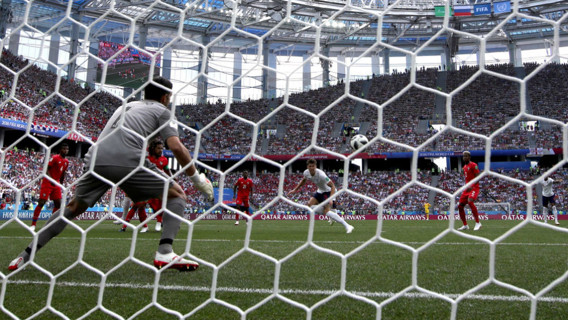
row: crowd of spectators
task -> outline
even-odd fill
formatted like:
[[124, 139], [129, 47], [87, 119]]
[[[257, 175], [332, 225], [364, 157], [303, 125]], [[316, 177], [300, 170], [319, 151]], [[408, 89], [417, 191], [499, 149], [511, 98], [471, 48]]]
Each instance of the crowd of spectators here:
[[[292, 94], [286, 98], [250, 100], [228, 105], [223, 102], [176, 106], [177, 117], [184, 127], [202, 130], [200, 152], [219, 154], [246, 154], [250, 152], [254, 134], [253, 123], [259, 124], [256, 154], [296, 154], [311, 145], [316, 124], [316, 144], [334, 152], [348, 153], [348, 138], [336, 130], [343, 124], [370, 123], [366, 135], [372, 139], [381, 128], [383, 138], [414, 147], [419, 146], [438, 131], [423, 128], [419, 124], [425, 121], [445, 123], [448, 115], [436, 113], [436, 94], [411, 86], [411, 74], [407, 71], [303, 92]], [[0, 117], [54, 127], [63, 130], [71, 130], [77, 113], [76, 131], [94, 140], [116, 108], [123, 104], [123, 100], [104, 92], [95, 92], [38, 67], [29, 61], [2, 49], [0, 74]], [[463, 67], [458, 71], [448, 71], [445, 92], [452, 93], [451, 109], [454, 127], [488, 137], [520, 112], [521, 104], [518, 83], [483, 73], [465, 87], [460, 87], [478, 72], [478, 67]], [[385, 207], [414, 210], [421, 207], [428, 197], [428, 190], [414, 185], [393, 197], [395, 192], [411, 180], [408, 172], [377, 172], [366, 174], [352, 173], [349, 177], [349, 189], [379, 201], [390, 197]], [[527, 81], [527, 96], [532, 107], [528, 113], [565, 122], [568, 118], [568, 89], [563, 85], [568, 79], [568, 64], [551, 64]], [[24, 198], [36, 199], [40, 181], [37, 177], [44, 167], [44, 153], [32, 150], [7, 150], [3, 164], [3, 195], [11, 195], [14, 188], [24, 188]], [[557, 124], [537, 130], [519, 130], [518, 124], [512, 124], [492, 138], [492, 149], [547, 148], [561, 147], [562, 131]], [[486, 139], [446, 130], [424, 147], [423, 151], [445, 151], [485, 149]], [[512, 204], [515, 210], [527, 207], [525, 186], [488, 176], [481, 182], [496, 186], [486, 191], [491, 197]], [[278, 195], [279, 179], [276, 173], [263, 173], [253, 177], [258, 189], [256, 203], [264, 205]], [[375, 210], [373, 203], [344, 192], [336, 201], [341, 209]], [[416, 72], [416, 83], [439, 91], [437, 69], [423, 69]], [[452, 193], [463, 184], [461, 175], [452, 171], [443, 173], [438, 187]], [[204, 206], [202, 198], [183, 174], [177, 178], [190, 197], [190, 206]], [[369, 148], [368, 152], [410, 151], [382, 139]], [[67, 181], [74, 181], [80, 176], [82, 168], [80, 159], [69, 157], [71, 163]], [[508, 63], [486, 67], [491, 71], [514, 77], [517, 71]], [[285, 195], [302, 177], [296, 173], [285, 177], [283, 189]], [[196, 131], [182, 130], [182, 140], [191, 149], [196, 143]], [[292, 200], [305, 205], [314, 187], [306, 187], [305, 191]], [[282, 200], [270, 207], [274, 211], [289, 211], [291, 206]], [[346, 95], [346, 87], [350, 95], [381, 105], [380, 110], [371, 104], [360, 103]], [[435, 202], [439, 207], [448, 207], [448, 197], [438, 196]], [[343, 179], [336, 173], [329, 173], [341, 190]], [[522, 171], [515, 174], [515, 178], [525, 181], [532, 178]], [[539, 65], [525, 65], [525, 74], [531, 74]], [[225, 186], [231, 188], [234, 177], [228, 177]], [[267, 135], [265, 129], [286, 131]], [[421, 173], [420, 181], [430, 181], [426, 173]], [[485, 196], [481, 195], [480, 202], [495, 202]], [[100, 202], [109, 204], [110, 192]], [[124, 195], [119, 193], [116, 200], [121, 201]], [[10, 93], [15, 86], [15, 95]]]
[[[254, 133], [252, 123], [259, 123], [256, 152], [263, 154], [295, 154], [311, 145], [317, 115], [320, 117], [316, 133], [316, 145], [340, 153], [348, 153], [348, 138], [336, 130], [343, 124], [371, 123], [366, 133], [370, 139], [377, 135], [379, 118], [384, 139], [369, 147], [368, 152], [410, 151], [387, 140], [391, 140], [416, 148], [438, 131], [420, 126], [420, 120], [441, 124], [446, 123], [447, 115], [436, 113], [436, 94], [410, 86], [411, 73], [407, 72], [376, 76], [371, 78], [290, 95], [284, 104], [284, 98], [252, 100], [227, 105], [221, 102], [196, 105], [183, 105], [175, 107], [181, 123], [196, 130], [209, 126], [202, 132], [200, 152], [216, 154], [246, 154], [250, 152]], [[0, 68], [0, 98], [6, 100], [13, 85], [17, 81], [15, 96], [1, 104], [0, 117], [29, 122], [32, 107], [34, 124], [50, 126], [67, 131], [72, 129], [75, 111], [79, 115], [76, 124], [77, 132], [95, 140], [112, 113], [124, 101], [106, 92], [94, 92], [89, 88], [83, 88], [71, 80], [62, 79], [56, 89], [58, 78], [55, 74], [41, 69], [22, 57], [16, 56], [4, 49], [1, 60], [4, 68]], [[448, 71], [445, 92], [452, 93], [452, 117], [455, 128], [483, 135], [487, 137], [519, 113], [521, 104], [518, 83], [483, 73], [478, 74], [479, 67], [462, 66], [460, 70]], [[559, 84], [568, 79], [568, 64], [550, 64], [527, 81], [528, 96], [534, 114], [562, 121], [568, 119], [566, 88]], [[495, 136], [490, 147], [494, 149], [556, 147], [553, 139], [541, 138], [532, 131], [521, 132], [517, 124], [510, 124], [506, 129]], [[446, 130], [423, 148], [423, 151], [442, 151], [485, 148], [485, 139]], [[416, 71], [416, 83], [437, 90], [442, 90], [437, 84], [438, 69], [423, 69]], [[509, 63], [487, 66], [487, 70], [514, 77], [516, 71]], [[361, 103], [345, 95], [348, 86], [350, 95], [367, 100], [383, 107], [380, 111], [374, 105]], [[183, 141], [189, 146], [195, 145], [196, 134], [188, 132]], [[263, 134], [267, 128], [285, 131], [270, 135]], [[529, 75], [538, 65], [530, 64], [524, 68]], [[463, 87], [474, 75], [476, 80]], [[560, 81], [549, 81], [552, 77]], [[364, 90], [366, 82], [371, 84]], [[267, 147], [262, 147], [264, 139]], [[241, 121], [237, 117], [251, 122]]]
[[[426, 129], [419, 123], [426, 121], [430, 124], [446, 124], [447, 115], [435, 112], [437, 95], [410, 85], [411, 73], [406, 72], [374, 77], [349, 83], [350, 94], [382, 106], [379, 117], [379, 110], [372, 104], [358, 104], [356, 100], [344, 96], [347, 87], [344, 83], [303, 93], [291, 94], [286, 102], [282, 98], [271, 101], [265, 99], [232, 104], [228, 109], [225, 104], [187, 105], [180, 107], [187, 119], [193, 118], [204, 126], [226, 111], [253, 122], [258, 122], [279, 106], [285, 104], [283, 108], [260, 124], [286, 131], [269, 137], [260, 135], [255, 151], [265, 154], [295, 154], [307, 148], [312, 142], [316, 116], [320, 116], [316, 134], [316, 145], [335, 152], [348, 153], [348, 138], [338, 133], [337, 129], [340, 125], [371, 123], [365, 134], [370, 138], [377, 135], [379, 118], [381, 123], [382, 136], [387, 140], [381, 140], [369, 147], [368, 152], [410, 151], [408, 147], [399, 146], [388, 140], [414, 147], [418, 146], [438, 132], [430, 126]], [[522, 110], [518, 83], [483, 73], [479, 73], [479, 67], [462, 66], [459, 71], [448, 71], [445, 92], [452, 93], [452, 127], [488, 137], [499, 128], [505, 128], [492, 138], [491, 149], [534, 148], [535, 144], [545, 143], [547, 148], [554, 144], [554, 140], [537, 139], [531, 144], [531, 137], [537, 135], [532, 131], [521, 132], [517, 123], [507, 123]], [[208, 153], [249, 153], [253, 131], [251, 125], [233, 118], [226, 112], [214, 125], [204, 132], [202, 144]], [[545, 116], [554, 108], [555, 119], [566, 120], [563, 100], [554, 98], [565, 88], [556, 88], [556, 83], [545, 80], [558, 75], [562, 79], [568, 75], [567, 66], [558, 67], [551, 65], [541, 70], [539, 74], [528, 82], [528, 91], [534, 107], [534, 114]], [[463, 134], [449, 128], [421, 149], [425, 151], [447, 151], [485, 148], [487, 138]], [[442, 91], [437, 82], [438, 71], [434, 69], [423, 69], [416, 72], [416, 84]], [[512, 77], [517, 77], [515, 69], [510, 64], [487, 65], [486, 70]], [[261, 148], [262, 140], [268, 138], [266, 151]], [[370, 81], [369, 91], [364, 92], [364, 83]], [[526, 72], [530, 73], [535, 67], [528, 64]], [[461, 86], [472, 77], [476, 78], [466, 86]], [[225, 144], [224, 139], [232, 140]], [[486, 88], [498, 88], [493, 91]], [[323, 112], [328, 106], [332, 107]]]
[[[33, 107], [33, 117], [31, 121], [36, 125], [50, 126], [60, 130], [70, 131], [73, 125], [74, 113], [78, 113], [76, 124], [76, 131], [90, 139], [96, 139], [102, 129], [116, 108], [122, 104], [122, 100], [106, 92], [93, 92], [91, 88], [83, 88], [73, 81], [60, 77], [59, 85], [57, 75], [51, 72], [42, 69], [20, 56], [13, 55], [10, 51], [3, 49], [0, 61], [3, 66], [0, 70], [0, 89], [3, 93], [0, 102], [0, 117], [27, 122], [30, 121], [30, 114]], [[11, 88], [15, 85], [16, 91], [13, 97], [9, 95]]]

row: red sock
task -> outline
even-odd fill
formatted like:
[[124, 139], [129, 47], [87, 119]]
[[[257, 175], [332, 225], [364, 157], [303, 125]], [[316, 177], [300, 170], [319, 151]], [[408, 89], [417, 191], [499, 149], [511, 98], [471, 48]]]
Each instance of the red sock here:
[[39, 206], [38, 204], [34, 210], [34, 212], [32, 220], [32, 226], [36, 225], [38, 219], [41, 212], [42, 206]]
[[162, 218], [163, 220], [162, 213], [160, 213], [157, 217], [156, 215], [156, 219], [158, 223], [162, 223]]
[[466, 217], [464, 207], [460, 205], [461, 206], [458, 206], [459, 214], [461, 221], [462, 219], [463, 225], [467, 225]]
[[[131, 222], [130, 221], [134, 215], [137, 209], [138, 208], [134, 205], [133, 205], [130, 210], [129, 210], [125, 219], [123, 219], [127, 222]], [[127, 226], [125, 224], [122, 227], [124, 230]]]
[[[147, 215], [145, 209], [145, 205], [138, 207], [138, 211], [139, 219], [141, 223], [145, 221], [147, 219]], [[144, 224], [144, 227], [147, 227], [147, 224]]]
[[478, 222], [479, 224], [479, 219], [478, 212], [477, 208], [473, 202], [469, 202], [469, 205], [472, 211], [472, 213], [477, 224]]

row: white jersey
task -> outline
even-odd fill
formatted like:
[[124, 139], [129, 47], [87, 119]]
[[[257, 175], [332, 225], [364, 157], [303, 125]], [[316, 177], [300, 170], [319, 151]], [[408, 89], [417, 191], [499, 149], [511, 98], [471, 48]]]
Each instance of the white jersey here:
[[554, 180], [550, 177], [546, 179], [542, 182], [543, 188], [542, 195], [546, 197], [550, 197], [554, 195], [553, 186], [553, 184]]
[[304, 178], [307, 180], [311, 181], [316, 185], [318, 189], [317, 192], [322, 193], [331, 191], [331, 187], [328, 186], [329, 181], [331, 181], [329, 177], [321, 170], [320, 169], [316, 169], [315, 175], [313, 177], [310, 173], [308, 169], [306, 169], [303, 174]]

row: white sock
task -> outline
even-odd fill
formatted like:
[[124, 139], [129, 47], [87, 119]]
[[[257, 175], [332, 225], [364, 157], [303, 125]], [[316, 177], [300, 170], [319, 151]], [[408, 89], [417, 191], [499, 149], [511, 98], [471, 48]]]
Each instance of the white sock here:
[[543, 209], [543, 220], [545, 223], [548, 219], [548, 209], [549, 208], [545, 207]]
[[556, 224], [558, 221], [558, 214], [556, 206], [553, 206], [552, 209], [553, 215], [554, 213], [554, 217]]
[[334, 209], [330, 209], [327, 213], [326, 216], [327, 216], [335, 221], [341, 223], [346, 229], [349, 225], [345, 220], [337, 214], [337, 213]]

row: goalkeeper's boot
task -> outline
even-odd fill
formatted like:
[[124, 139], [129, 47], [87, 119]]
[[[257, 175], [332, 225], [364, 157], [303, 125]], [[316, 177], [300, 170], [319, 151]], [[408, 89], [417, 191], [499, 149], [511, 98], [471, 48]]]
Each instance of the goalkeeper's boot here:
[[469, 226], [468, 225], [464, 225], [456, 230], [461, 231], [469, 230]]
[[482, 225], [480, 222], [477, 222], [474, 227], [474, 231], [479, 231], [477, 230], [481, 229]]
[[194, 271], [198, 269], [199, 265], [197, 262], [190, 260], [181, 258], [172, 252], [165, 254], [161, 254], [157, 251], [154, 262], [154, 266], [158, 269], [167, 268], [175, 269], [181, 271]]
[[23, 257], [18, 257], [10, 262], [8, 269], [11, 271], [14, 271], [20, 269], [21, 269], [25, 262]]

